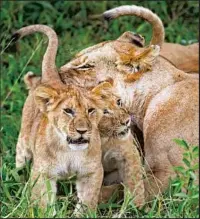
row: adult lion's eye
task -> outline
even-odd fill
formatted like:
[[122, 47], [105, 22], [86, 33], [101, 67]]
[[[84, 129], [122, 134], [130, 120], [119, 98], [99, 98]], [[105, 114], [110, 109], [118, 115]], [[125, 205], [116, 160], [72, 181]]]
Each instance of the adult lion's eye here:
[[89, 114], [93, 114], [95, 112], [95, 108], [89, 108], [88, 111]]
[[118, 99], [117, 101], [117, 105], [121, 107], [122, 106], [122, 102], [121, 99]]
[[86, 70], [94, 67], [94, 65], [92, 64], [86, 63], [88, 64], [83, 65], [79, 67], [80, 71], [82, 68], [82, 70]]
[[135, 73], [140, 71], [140, 66], [138, 64], [134, 69]]
[[64, 112], [70, 115], [74, 116], [75, 112], [71, 109], [70, 108], [66, 108], [65, 110], [64, 108]]

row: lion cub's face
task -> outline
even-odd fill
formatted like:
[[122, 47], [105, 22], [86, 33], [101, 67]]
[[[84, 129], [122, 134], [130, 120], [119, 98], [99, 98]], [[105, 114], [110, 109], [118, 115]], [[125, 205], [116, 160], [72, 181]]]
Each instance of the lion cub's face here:
[[104, 114], [101, 120], [100, 121], [99, 126], [100, 136], [103, 137], [112, 137], [121, 139], [125, 139], [129, 136], [131, 132], [130, 131], [131, 118], [127, 111], [122, 104], [122, 102], [120, 98], [116, 96], [113, 95], [113, 98], [112, 107], [109, 108], [112, 110], [107, 109], [104, 109]]
[[48, 119], [48, 121], [54, 129], [56, 134], [59, 136], [62, 141], [66, 141], [69, 147], [73, 150], [83, 150], [89, 147], [91, 138], [95, 135], [97, 128], [99, 122], [103, 114], [102, 110], [99, 108], [101, 105], [105, 105], [100, 97], [101, 95], [101, 89], [105, 89], [103, 85], [93, 88], [92, 91], [87, 91], [83, 89], [77, 88], [73, 86], [67, 86], [65, 85], [61, 88], [54, 88], [47, 85], [41, 84], [35, 89], [34, 94], [36, 103], [40, 110], [45, 114]]
[[54, 112], [50, 112], [49, 115], [50, 121], [54, 124], [58, 131], [63, 137], [67, 142], [69, 147], [73, 150], [83, 150], [89, 147], [90, 139], [93, 134], [94, 136], [93, 130], [97, 125], [101, 116], [100, 110], [88, 99], [83, 96], [78, 90], [74, 90], [72, 95], [69, 99], [68, 97], [63, 99], [62, 103], [58, 105]]

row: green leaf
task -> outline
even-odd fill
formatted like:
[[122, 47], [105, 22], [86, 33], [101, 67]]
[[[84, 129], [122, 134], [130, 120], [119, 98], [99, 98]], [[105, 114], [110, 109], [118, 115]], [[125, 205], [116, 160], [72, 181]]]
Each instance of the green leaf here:
[[196, 175], [193, 171], [189, 171], [190, 176], [194, 181], [197, 177]]
[[188, 197], [188, 195], [184, 193], [181, 192], [181, 193], [174, 194], [175, 197], [186, 198]]
[[194, 146], [194, 148], [192, 150], [193, 153], [199, 153], [199, 146]]
[[16, 182], [20, 182], [20, 178], [18, 173], [17, 173], [16, 169], [15, 169], [11, 171], [11, 173], [14, 178]]
[[191, 197], [193, 199], [199, 199], [199, 194], [196, 194]]
[[183, 162], [189, 167], [191, 166], [190, 162], [185, 158], [183, 158]]
[[176, 166], [178, 167], [174, 167], [174, 170], [178, 172], [183, 173], [185, 172], [185, 168], [182, 166]]
[[191, 168], [193, 171], [196, 170], [200, 169], [199, 168], [199, 164], [197, 163], [198, 164], [194, 164]]
[[189, 147], [185, 140], [181, 139], [173, 139], [174, 142], [181, 146], [185, 149], [189, 150]]

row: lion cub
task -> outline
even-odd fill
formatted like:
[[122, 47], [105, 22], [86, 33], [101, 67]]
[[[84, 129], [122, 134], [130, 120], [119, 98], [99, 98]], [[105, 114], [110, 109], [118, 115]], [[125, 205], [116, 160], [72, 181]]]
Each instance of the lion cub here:
[[[16, 151], [16, 167], [22, 167], [25, 163], [25, 159], [33, 159], [33, 164], [31, 174], [31, 181], [36, 182], [32, 190], [32, 200], [39, 199], [39, 203], [41, 207], [46, 207], [48, 203], [54, 203], [56, 195], [56, 180], [66, 178], [72, 175], [77, 175], [76, 185], [79, 202], [92, 209], [96, 208], [99, 194], [103, 178], [103, 170], [101, 162], [101, 142], [98, 128], [98, 124], [103, 114], [101, 107], [106, 105], [100, 96], [106, 92], [106, 88], [111, 85], [107, 82], [101, 83], [90, 91], [73, 86], [59, 83], [41, 83], [35, 77], [35, 84], [39, 83], [35, 88], [29, 91], [29, 97], [33, 98], [34, 106], [36, 110], [34, 114], [34, 118], [30, 133], [26, 134], [29, 138], [24, 139], [24, 133], [20, 131]], [[29, 77], [25, 77], [25, 81], [27, 80], [28, 86], [31, 86], [31, 80], [28, 80]], [[81, 206], [78, 203], [77, 209]]]
[[[129, 114], [123, 106], [121, 100], [117, 97], [115, 97], [115, 102], [116, 108], [112, 111], [105, 109], [104, 111], [104, 115], [99, 124], [99, 129], [101, 138], [102, 150], [102, 160], [104, 171], [104, 185], [109, 186], [114, 183], [123, 183], [129, 190], [133, 196], [135, 205], [139, 207], [144, 204], [144, 194], [143, 171], [139, 153], [136, 147], [133, 142], [133, 137], [130, 130], [131, 119]], [[114, 175], [118, 177], [113, 177], [113, 172], [118, 171]], [[100, 192], [103, 193], [104, 186]]]

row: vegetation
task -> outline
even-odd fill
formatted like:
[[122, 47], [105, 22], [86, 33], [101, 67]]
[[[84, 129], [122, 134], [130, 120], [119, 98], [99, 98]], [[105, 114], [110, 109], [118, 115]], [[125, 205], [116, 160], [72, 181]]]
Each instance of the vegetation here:
[[[21, 218], [24, 217], [52, 217], [52, 209], [50, 208], [44, 213], [30, 206], [29, 194], [30, 190], [28, 185], [29, 166], [23, 170], [24, 174], [20, 174], [15, 168], [15, 147], [20, 127], [21, 115], [23, 104], [27, 95], [26, 89], [22, 80], [24, 74], [29, 70], [40, 75], [41, 69], [41, 62], [47, 43], [47, 39], [40, 34], [32, 35], [22, 39], [18, 43], [9, 45], [11, 33], [24, 26], [32, 24], [46, 24], [54, 28], [58, 35], [60, 44], [57, 61], [57, 66], [61, 66], [73, 57], [73, 55], [84, 48], [105, 40], [115, 39], [127, 30], [137, 32], [145, 36], [146, 40], [149, 41], [151, 34], [151, 26], [143, 20], [133, 17], [123, 17], [108, 24], [97, 16], [106, 10], [120, 5], [133, 4], [129, 1], [55, 1], [4, 1], [0, 2], [1, 6], [1, 98], [1, 107], [2, 111], [1, 116], [1, 155], [2, 159], [1, 172], [2, 183], [1, 192], [1, 216], [6, 218], [11, 217]], [[181, 218], [198, 218], [198, 188], [191, 179], [195, 179], [194, 170], [198, 168], [197, 165], [192, 165], [191, 161], [197, 156], [198, 148], [190, 146], [182, 140], [175, 141], [186, 150], [184, 161], [187, 167], [183, 168], [177, 168], [177, 177], [171, 184], [169, 191], [162, 196], [154, 199], [153, 202], [146, 204], [143, 209], [139, 210], [134, 207], [129, 196], [127, 194], [124, 204], [112, 200], [107, 204], [100, 204], [97, 214], [92, 215], [84, 215], [88, 217], [134, 217], [155, 218], [164, 217], [168, 218], [172, 217]], [[134, 1], [134, 4], [143, 6], [152, 10], [158, 14], [164, 23], [166, 34], [166, 41], [175, 43], [188, 44], [198, 41], [198, 1]], [[74, 187], [72, 182], [59, 182], [59, 193], [63, 195], [59, 197], [55, 207], [57, 211], [56, 218], [67, 217], [71, 217], [76, 200], [74, 192]], [[181, 192], [184, 186], [186, 192]]]

